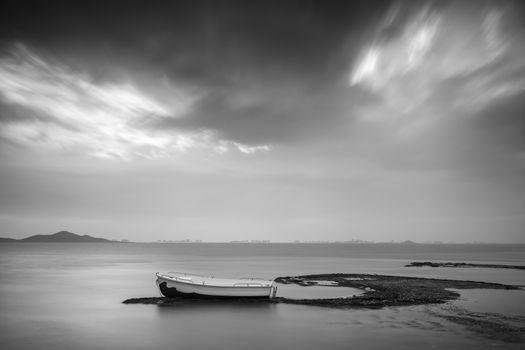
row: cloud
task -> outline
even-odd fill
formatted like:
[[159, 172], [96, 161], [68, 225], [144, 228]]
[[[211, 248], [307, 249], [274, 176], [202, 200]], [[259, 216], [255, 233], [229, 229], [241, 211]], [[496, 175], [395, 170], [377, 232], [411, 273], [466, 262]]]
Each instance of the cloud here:
[[522, 46], [523, 34], [516, 23], [512, 3], [490, 3], [486, 6], [480, 6], [470, 3], [454, 2], [446, 6], [426, 5], [405, 6], [406, 3], [397, 3], [379, 26], [375, 37], [362, 50], [361, 54], [355, 63], [349, 78], [350, 85], [359, 85], [373, 93], [381, 95], [389, 109], [393, 111], [388, 117], [393, 115], [404, 116], [415, 114], [421, 115], [419, 108], [432, 104], [441, 91], [441, 87], [454, 80], [457, 94], [455, 105], [483, 107], [500, 97], [511, 96], [525, 89], [525, 81], [522, 73], [519, 77], [508, 75], [510, 71], [524, 68]]
[[451, 2], [418, 3], [397, 2], [377, 25], [374, 32], [363, 44], [347, 76], [350, 90], [361, 89], [376, 99], [356, 106], [357, 121], [355, 125], [356, 142], [362, 153], [387, 168], [408, 171], [443, 173], [466, 182], [482, 181], [489, 187], [521, 187], [519, 178], [523, 178], [523, 157], [525, 146], [522, 135], [525, 125], [522, 100], [525, 93], [525, 48], [522, 44], [525, 36], [522, 25], [523, 13], [516, 2], [486, 2], [481, 6], [468, 2]]
[[[81, 151], [93, 157], [113, 159], [131, 159], [138, 156], [147, 158], [166, 157], [174, 153], [187, 152], [191, 150], [203, 150], [207, 152], [223, 153], [234, 150], [247, 154], [269, 150], [269, 146], [263, 145], [248, 146], [241, 143], [217, 138], [217, 132], [211, 129], [177, 130], [153, 130], [145, 127], [146, 121], [152, 119], [167, 119], [174, 118], [190, 109], [193, 99], [189, 94], [180, 96], [169, 103], [163, 103], [137, 88], [132, 82], [96, 83], [88, 75], [76, 72], [64, 65], [38, 55], [24, 45], [18, 44], [9, 54], [0, 59], [0, 90], [3, 106], [1, 115], [5, 115], [0, 120], [0, 134], [6, 139], [26, 146], [69, 151]], [[33, 117], [20, 117], [25, 113]]]
[[[380, 2], [355, 3], [289, 2], [270, 1], [258, 4], [239, 2], [210, 2], [198, 3], [162, 2], [153, 7], [138, 3], [129, 4], [124, 12], [118, 4], [111, 2], [101, 7], [84, 4], [46, 4], [46, 9], [54, 16], [44, 16], [38, 10], [28, 14], [24, 6], [10, 8], [6, 20], [0, 22], [0, 35], [7, 43], [15, 40], [59, 54], [86, 72], [93, 85], [102, 86], [110, 82], [122, 82], [122, 76], [136, 79], [130, 84], [169, 112], [170, 116], [154, 115], [147, 117], [142, 129], [149, 128], [148, 135], [199, 133], [203, 129], [211, 132], [216, 141], [222, 140], [253, 147], [283, 144], [333, 138], [333, 134], [347, 129], [353, 103], [358, 99], [348, 95], [343, 77], [348, 69], [348, 56], [354, 54], [355, 43], [348, 36], [359, 37], [362, 27], [370, 25], [370, 18], [386, 6]], [[179, 93], [183, 96], [179, 107], [172, 107], [171, 98]], [[97, 17], [97, 26], [85, 19]]]

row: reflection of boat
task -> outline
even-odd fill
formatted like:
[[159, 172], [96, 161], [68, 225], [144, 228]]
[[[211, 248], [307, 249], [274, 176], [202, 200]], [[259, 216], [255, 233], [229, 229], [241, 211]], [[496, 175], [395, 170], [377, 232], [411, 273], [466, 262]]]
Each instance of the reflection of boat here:
[[157, 284], [161, 293], [166, 297], [185, 296], [205, 298], [267, 298], [274, 297], [276, 293], [277, 287], [272, 280], [257, 279], [251, 278], [231, 279], [208, 277], [192, 274], [177, 272], [170, 272], [168, 273], [156, 273], [157, 279]]

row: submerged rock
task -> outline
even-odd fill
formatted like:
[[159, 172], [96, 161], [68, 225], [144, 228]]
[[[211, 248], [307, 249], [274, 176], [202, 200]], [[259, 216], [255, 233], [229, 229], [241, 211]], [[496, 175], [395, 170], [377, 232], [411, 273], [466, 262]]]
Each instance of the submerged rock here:
[[412, 262], [404, 266], [407, 267], [422, 267], [426, 266], [431, 267], [436, 267], [459, 268], [467, 268], [471, 267], [484, 268], [513, 269], [525, 270], [525, 266], [517, 265], [512, 265], [490, 264], [479, 264], [460, 262], [431, 262], [428, 261], [424, 262]]

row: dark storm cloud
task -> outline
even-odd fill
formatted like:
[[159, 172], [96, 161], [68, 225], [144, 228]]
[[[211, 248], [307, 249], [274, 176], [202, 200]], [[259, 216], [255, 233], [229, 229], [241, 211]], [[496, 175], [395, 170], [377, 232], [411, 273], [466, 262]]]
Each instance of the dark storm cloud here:
[[[460, 114], [457, 110], [443, 113], [450, 98], [469, 103], [475, 97], [487, 94], [487, 104], [493, 99], [491, 87], [504, 87], [516, 74], [507, 68], [516, 62], [519, 52], [509, 57], [503, 22], [515, 33], [516, 21], [510, 21], [508, 12], [486, 4], [483, 9], [470, 11], [472, 6], [464, 3], [378, 2], [307, 2], [303, 1], [267, 2], [141, 2], [111, 1], [103, 4], [88, 2], [9, 2], [10, 10], [1, 12], [0, 37], [6, 48], [16, 40], [65, 62], [74, 71], [77, 66], [88, 75], [90, 84], [131, 82], [160, 102], [173, 118], [159, 118], [145, 114], [136, 117], [133, 125], [168, 132], [210, 130], [228, 142], [240, 142], [250, 145], [279, 143], [348, 136], [342, 131], [352, 128], [354, 120], [388, 120], [397, 118], [408, 110], [418, 118], [400, 118], [391, 134], [431, 126], [444, 114]], [[492, 54], [508, 59], [502, 65], [508, 71], [496, 70]], [[182, 107], [171, 105], [177, 94], [182, 95]], [[350, 71], [351, 85], [351, 89], [346, 85]]]
[[2, 13], [0, 37], [5, 45], [17, 40], [64, 59], [73, 67], [80, 66], [96, 81], [108, 82], [124, 76], [141, 86], [159, 85], [159, 76], [171, 84], [196, 93], [197, 100], [182, 120], [164, 121], [159, 124], [163, 127], [183, 127], [187, 129], [212, 129], [233, 141], [251, 144], [283, 141], [295, 135], [312, 135], [324, 126], [334, 130], [343, 113], [342, 108], [348, 107], [347, 98], [334, 88], [344, 88], [350, 60], [357, 51], [367, 29], [382, 16], [390, 4], [382, 2], [271, 1], [267, 2], [223, 1], [142, 2], [112, 1], [103, 4], [88, 2], [50, 2], [21, 3], [16, 1], [9, 3], [11, 10]]
[[25, 40], [34, 41], [41, 46], [59, 48], [108, 45], [112, 48], [125, 51], [160, 67], [174, 77], [192, 80], [226, 81], [230, 79], [220, 77], [221, 73], [232, 73], [237, 71], [268, 68], [280, 74], [285, 71], [311, 75], [326, 69], [325, 65], [351, 32], [361, 29], [378, 12], [386, 8], [385, 2], [367, 2], [363, 4], [349, 4], [345, 2], [269, 1], [262, 2], [230, 1], [190, 1], [156, 2], [110, 1], [103, 4], [90, 2], [14, 2], [8, 2], [8, 10], [2, 12], [1, 36], [4, 41]]

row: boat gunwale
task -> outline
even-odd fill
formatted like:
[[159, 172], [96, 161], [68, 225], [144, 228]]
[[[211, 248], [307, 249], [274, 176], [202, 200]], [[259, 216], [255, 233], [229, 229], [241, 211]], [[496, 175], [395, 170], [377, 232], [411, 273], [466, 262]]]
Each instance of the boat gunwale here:
[[[205, 280], [206, 284], [197, 283], [192, 280], [182, 279], [176, 276], [172, 276], [164, 274], [157, 272], [156, 274], [157, 278], [161, 278], [169, 281], [177, 283], [181, 283], [194, 286], [205, 287], [228, 288], [232, 288], [269, 289], [274, 286], [274, 280], [264, 280], [260, 279], [260, 281], [264, 281], [268, 284], [257, 283], [241, 282], [230, 284], [223, 285], [219, 284], [209, 283], [208, 280]], [[213, 277], [204, 276], [200, 275], [192, 274], [180, 273], [186, 276], [195, 276], [205, 278], [203, 279], [213, 279]], [[238, 281], [241, 279], [224, 279], [223, 280]], [[167, 273], [172, 273], [171, 271]]]

